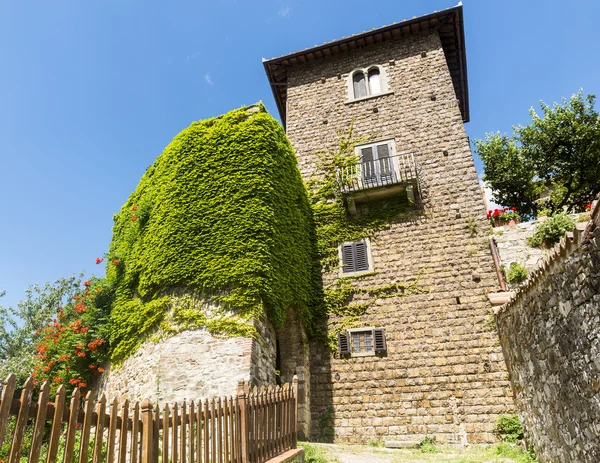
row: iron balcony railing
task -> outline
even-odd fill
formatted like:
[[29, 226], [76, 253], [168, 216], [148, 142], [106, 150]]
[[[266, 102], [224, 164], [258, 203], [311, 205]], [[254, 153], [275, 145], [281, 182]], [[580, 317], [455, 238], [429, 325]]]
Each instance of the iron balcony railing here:
[[401, 154], [374, 160], [365, 161], [354, 165], [338, 168], [336, 173], [339, 190], [343, 193], [349, 193], [361, 191], [368, 189], [407, 183], [412, 183], [417, 180], [417, 170], [413, 153], [409, 154]]

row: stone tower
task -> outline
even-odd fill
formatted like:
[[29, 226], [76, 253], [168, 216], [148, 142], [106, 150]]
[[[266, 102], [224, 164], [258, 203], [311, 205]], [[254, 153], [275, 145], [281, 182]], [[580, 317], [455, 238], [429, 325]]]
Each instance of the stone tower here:
[[464, 122], [470, 121], [462, 6], [452, 8], [377, 29], [263, 62], [284, 126], [293, 146], [305, 181], [324, 175], [319, 167], [322, 154], [337, 151], [341, 134], [352, 130], [354, 159], [336, 167], [333, 201], [343, 200], [348, 222], [359, 221], [375, 208], [374, 204], [407, 204], [403, 212], [388, 217], [387, 221], [339, 243], [339, 266], [322, 266], [324, 291], [351, 285], [355, 301], [349, 306], [365, 308], [350, 317], [339, 311], [329, 312], [325, 328], [330, 338], [337, 343], [337, 351], [316, 340], [310, 343], [310, 365], [305, 400], [311, 414], [305, 420], [314, 439], [358, 442], [372, 440], [418, 441], [428, 435], [447, 442], [493, 442], [493, 427], [498, 415], [513, 410], [512, 394], [486, 294], [498, 286], [487, 238], [489, 226]]

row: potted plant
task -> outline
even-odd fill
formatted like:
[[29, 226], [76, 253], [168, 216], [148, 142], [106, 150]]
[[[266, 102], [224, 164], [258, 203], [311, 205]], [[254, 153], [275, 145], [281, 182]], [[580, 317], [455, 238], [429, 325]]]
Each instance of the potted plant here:
[[513, 226], [519, 223], [520, 217], [515, 207], [510, 208], [505, 206], [503, 209], [488, 210], [487, 216], [491, 223], [493, 227], [497, 227], [506, 225], [509, 226]]

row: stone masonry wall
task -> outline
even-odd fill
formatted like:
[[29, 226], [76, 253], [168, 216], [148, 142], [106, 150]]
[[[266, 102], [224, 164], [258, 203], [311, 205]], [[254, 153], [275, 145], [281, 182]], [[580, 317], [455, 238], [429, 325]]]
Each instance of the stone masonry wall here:
[[243, 379], [257, 386], [275, 384], [275, 334], [269, 323], [255, 323], [261, 335], [258, 340], [239, 337], [231, 338], [211, 335], [206, 329], [187, 330], [159, 341], [148, 340], [118, 368], [109, 368], [100, 378], [97, 388], [99, 396], [104, 393], [110, 398], [117, 397], [135, 400], [150, 399], [154, 403], [181, 402], [185, 399], [195, 399], [215, 396], [236, 395], [238, 381]]
[[[528, 246], [527, 238], [532, 237], [536, 229], [545, 219], [545, 218], [523, 223], [520, 223], [514, 226], [505, 226], [494, 228], [494, 239], [496, 242], [502, 265], [507, 269], [509, 268], [511, 263], [516, 262], [523, 264], [529, 272], [533, 271], [550, 250]], [[569, 216], [576, 222], [586, 214], [573, 214]]]
[[519, 412], [540, 461], [556, 463], [600, 462], [600, 210], [596, 204], [595, 232], [591, 223], [588, 227], [588, 239], [583, 241], [582, 224], [578, 224], [578, 229], [551, 252], [510, 301], [500, 309], [496, 317], [498, 330]]
[[[385, 327], [388, 341], [388, 356], [339, 359], [320, 343], [311, 345], [311, 386], [312, 434], [315, 439], [363, 442], [373, 439], [418, 441], [427, 435], [434, 435], [441, 441], [466, 442], [494, 441], [493, 428], [498, 415], [513, 410], [513, 402], [505, 365], [495, 331], [490, 326], [491, 307], [486, 294], [498, 285], [487, 239], [488, 223], [472, 156], [439, 37], [435, 34], [396, 39], [288, 69], [287, 133], [295, 149], [303, 177], [307, 180], [314, 171], [317, 151], [335, 147], [338, 131], [347, 131], [353, 120], [355, 136], [374, 136], [381, 140], [394, 138], [398, 152], [413, 152], [419, 168], [420, 207], [407, 219], [394, 221], [370, 238], [375, 274], [355, 281], [357, 285], [369, 287], [413, 280], [422, 271], [420, 283], [429, 292], [405, 297], [397, 296], [376, 301], [362, 318], [364, 326]], [[391, 93], [347, 104], [346, 78], [352, 70], [377, 64], [386, 72]], [[331, 282], [337, 275], [324, 275], [324, 283]], [[340, 320], [330, 318], [330, 327]]]

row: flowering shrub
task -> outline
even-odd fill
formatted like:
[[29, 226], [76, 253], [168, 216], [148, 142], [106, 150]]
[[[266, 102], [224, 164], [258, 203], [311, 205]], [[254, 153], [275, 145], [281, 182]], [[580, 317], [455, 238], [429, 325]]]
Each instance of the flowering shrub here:
[[63, 383], [69, 391], [77, 387], [85, 389], [94, 375], [98, 375], [105, 370], [100, 366], [107, 358], [108, 346], [106, 341], [108, 337], [108, 315], [113, 297], [111, 285], [105, 280], [93, 278], [84, 282], [81, 291], [73, 296], [73, 301], [61, 307], [53, 321], [37, 333], [42, 338], [37, 345], [33, 376], [35, 383], [46, 381], [51, 382], [51, 390], [54, 391]]
[[506, 207], [501, 209], [488, 210], [487, 217], [493, 225], [495, 223], [508, 222], [511, 220], [519, 221], [520, 217], [515, 207], [510, 208]]

